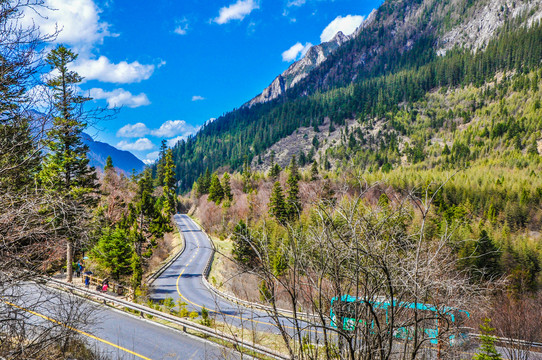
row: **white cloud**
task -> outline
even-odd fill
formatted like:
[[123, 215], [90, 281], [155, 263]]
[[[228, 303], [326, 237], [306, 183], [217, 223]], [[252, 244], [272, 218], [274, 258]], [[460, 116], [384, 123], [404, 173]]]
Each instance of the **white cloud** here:
[[94, 88], [89, 90], [89, 95], [94, 99], [104, 99], [107, 101], [109, 109], [116, 107], [126, 106], [132, 108], [136, 108], [141, 106], [145, 106], [151, 104], [146, 94], [142, 93], [137, 95], [133, 95], [132, 93], [121, 88], [110, 91], [106, 91], [100, 88]]
[[287, 7], [293, 7], [291, 6], [299, 7], [305, 4], [306, 2], [306, 0], [291, 0], [287, 2]]
[[297, 43], [282, 53], [282, 60], [288, 62], [293, 61], [304, 56], [308, 50], [312, 47], [312, 43], [307, 43], [304, 45], [299, 42], [297, 42]]
[[124, 137], [129, 138], [142, 137], [150, 133], [150, 131], [147, 126], [143, 123], [139, 122], [141, 123], [132, 124], [128, 124], [119, 129], [116, 134], [117, 137]]
[[86, 52], [95, 44], [102, 43], [104, 37], [109, 36], [117, 36], [108, 32], [109, 24], [101, 21], [99, 15], [101, 11], [92, 0], [44, 0], [45, 6], [38, 9], [39, 14], [29, 6], [24, 8], [24, 16], [21, 20], [21, 25], [26, 26], [31, 26], [34, 24], [39, 27], [42, 34], [55, 34], [58, 30], [59, 32], [54, 42], [66, 44], [76, 48], [76, 52]]
[[130, 151], [141, 151], [150, 150], [154, 148], [154, 145], [149, 139], [145, 138], [141, 138], [135, 141], [136, 142], [131, 143], [127, 141], [120, 141], [116, 146], [118, 149]]
[[353, 33], [357, 29], [364, 19], [364, 17], [359, 15], [348, 15], [344, 17], [339, 16], [332, 21], [323, 31], [320, 37], [321, 43], [326, 42], [331, 40], [337, 33], [337, 32], [342, 31], [344, 35], [349, 35]]
[[200, 101], [205, 100], [205, 98], [201, 96], [197, 95], [193, 95], [195, 96], [192, 96], [192, 100], [193, 102], [196, 101]]
[[75, 63], [71, 68], [72, 70], [77, 72], [87, 80], [98, 80], [103, 82], [116, 83], [133, 83], [148, 79], [153, 74], [155, 67], [154, 65], [145, 65], [135, 61], [130, 63], [123, 61], [117, 64], [112, 63], [106, 56], [101, 56], [97, 59], [84, 59]]
[[176, 145], [179, 141], [184, 140], [189, 136], [186, 135], [182, 135], [184, 136], [178, 136], [174, 138], [167, 140], [167, 145], [168, 147], [172, 147]]
[[225, 24], [233, 20], [243, 20], [245, 16], [249, 15], [252, 11], [259, 8], [259, 4], [254, 0], [238, 0], [237, 2], [226, 7], [222, 7], [219, 11], [219, 16], [212, 21], [218, 24]]
[[181, 35], [186, 35], [189, 28], [188, 20], [185, 18], [184, 18], [181, 20], [176, 21], [176, 26], [174, 30], [175, 33]]
[[160, 153], [157, 151], [149, 153], [146, 155], [146, 159], [143, 160], [144, 163], [148, 165], [150, 165], [154, 163], [158, 158]]
[[[145, 65], [135, 61], [130, 63], [123, 61], [117, 64], [113, 63], [104, 55], [96, 59], [93, 53], [97, 45], [101, 45], [106, 36], [119, 36], [110, 32], [108, 23], [100, 20], [101, 9], [97, 5], [95, 0], [44, 0], [43, 7], [38, 7], [37, 12], [30, 6], [24, 8], [24, 16], [20, 21], [20, 25], [25, 28], [36, 25], [42, 34], [57, 35], [52, 40], [52, 44], [64, 44], [69, 46], [74, 52], [79, 54], [79, 58], [75, 63], [71, 64], [70, 69], [76, 71], [87, 80], [96, 80], [115, 83], [128, 83], [137, 82], [148, 79], [155, 69], [155, 65]], [[108, 6], [106, 2], [103, 6]]]
[[152, 135], [158, 137], [170, 138], [179, 135], [187, 136], [195, 132], [197, 130], [193, 126], [188, 124], [183, 120], [168, 120], [159, 127], [161, 128], [150, 131]]

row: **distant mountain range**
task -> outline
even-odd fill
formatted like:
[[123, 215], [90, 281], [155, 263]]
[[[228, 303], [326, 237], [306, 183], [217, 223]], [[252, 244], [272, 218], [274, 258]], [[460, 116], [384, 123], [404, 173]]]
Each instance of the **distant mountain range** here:
[[[82, 133], [82, 141], [89, 147], [89, 151], [87, 155], [90, 161], [89, 165], [99, 169], [103, 170], [108, 156], [111, 156], [113, 161], [114, 167], [122, 171], [126, 174], [131, 174], [132, 170], [134, 170], [136, 174], [141, 172], [145, 169], [145, 164], [133, 154], [128, 151], [120, 150], [104, 142], [95, 141], [88, 133]], [[34, 119], [42, 119], [47, 116], [35, 110], [30, 110], [29, 115]], [[40, 130], [48, 131], [51, 125], [50, 121], [46, 121], [45, 128]]]
[[130, 175], [133, 169], [137, 173], [142, 172], [145, 167], [144, 163], [129, 151], [120, 150], [106, 143], [93, 140], [91, 136], [83, 132], [82, 140], [89, 148], [88, 156], [90, 160], [90, 165], [95, 167], [95, 168], [103, 170], [108, 156], [112, 158], [114, 167]]

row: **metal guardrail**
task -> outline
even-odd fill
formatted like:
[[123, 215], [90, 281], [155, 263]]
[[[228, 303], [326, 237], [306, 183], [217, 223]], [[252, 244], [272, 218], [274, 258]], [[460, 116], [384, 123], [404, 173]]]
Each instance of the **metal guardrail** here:
[[[294, 311], [285, 309], [277, 308], [276, 310], [269, 306], [240, 299], [234, 296], [221, 291], [208, 282], [208, 278], [216, 250], [214, 243], [201, 225], [196, 220], [192, 219], [209, 240], [213, 249], [212, 255], [209, 258], [202, 277], [204, 286], [216, 295], [236, 304], [246, 307], [268, 312], [273, 312], [278, 311], [280, 315], [285, 317], [294, 318]], [[297, 318], [312, 319], [318, 318], [316, 316], [303, 312], [296, 312]]]
[[[56, 279], [48, 278], [45, 282], [52, 283], [61, 288], [70, 290], [73, 294], [87, 298], [93, 298], [96, 300], [103, 301], [104, 304], [108, 303], [119, 306], [138, 312], [142, 315], [152, 316], [180, 326], [184, 332], [189, 329], [207, 336], [227, 342], [233, 345], [234, 349], [239, 350], [239, 346], [258, 354], [266, 356], [272, 359], [281, 360], [286, 360], [291, 359], [287, 356], [276, 352], [272, 350], [239, 338], [237, 336], [229, 334], [198, 324], [146, 307], [142, 305], [119, 299], [111, 296], [80, 288], [74, 285], [66, 283]], [[516, 343], [542, 349], [542, 343], [507, 338], [495, 337], [497, 343]], [[468, 333], [469, 337], [480, 338], [481, 335], [476, 333]]]
[[[496, 342], [502, 344], [510, 344], [512, 343], [525, 346], [529, 346], [542, 349], [542, 343], [538, 342], [534, 342], [523, 340], [510, 338], [506, 338], [493, 336], [494, 337]], [[473, 333], [468, 333], [468, 336], [471, 337], [479, 339], [482, 335], [481, 334]]]
[[143, 315], [149, 315], [169, 322], [177, 325], [181, 327], [183, 331], [189, 329], [207, 336], [227, 342], [233, 345], [237, 351], [240, 347], [258, 354], [263, 355], [276, 360], [285, 360], [290, 359], [289, 357], [262, 346], [249, 342], [234, 335], [229, 334], [198, 324], [152, 309], [142, 305], [115, 298], [115, 297], [80, 288], [74, 285], [70, 284], [54, 279], [47, 279], [47, 283], [52, 283], [64, 289], [70, 290], [73, 294], [90, 298], [94, 298], [104, 302], [104, 304], [108, 303], [126, 308], [138, 312]]
[[182, 241], [181, 249], [172, 257], [168, 260], [157, 270], [146, 279], [146, 281], [147, 285], [151, 285], [165, 270], [183, 254], [186, 248], [186, 242], [183, 235], [182, 236], [182, 232], [178, 228]]

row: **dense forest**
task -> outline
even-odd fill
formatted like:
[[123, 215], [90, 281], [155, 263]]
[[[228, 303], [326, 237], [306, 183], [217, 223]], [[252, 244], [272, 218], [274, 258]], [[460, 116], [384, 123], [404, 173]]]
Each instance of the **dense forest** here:
[[[300, 96], [303, 91], [302, 85], [297, 86], [281, 98], [271, 102], [233, 111], [204, 126], [197, 135], [179, 143], [173, 148], [178, 179], [181, 183], [181, 190], [186, 191], [206, 168], [214, 170], [225, 166], [239, 171], [245, 161], [261, 155], [275, 142], [291, 134], [300, 127], [319, 126], [328, 118], [337, 126], [344, 125], [346, 119], [356, 119], [361, 123], [383, 118], [400, 110], [400, 104], [411, 104], [425, 97], [427, 93], [435, 89], [443, 89], [469, 85], [481, 87], [491, 82], [498, 73], [527, 73], [534, 68], [538, 68], [542, 52], [542, 29], [539, 23], [531, 27], [517, 26], [518, 19], [512, 21], [503, 28], [498, 37], [492, 40], [485, 49], [474, 54], [468, 50], [457, 48], [440, 57], [436, 56], [434, 49], [435, 40], [429, 35], [419, 40], [413, 48], [407, 51], [391, 50], [382, 55], [380, 66], [375, 66], [359, 76], [357, 81], [349, 85], [322, 92], [317, 90], [310, 96]], [[392, 126], [398, 126], [397, 130], [402, 131], [401, 125], [392, 122]], [[496, 92], [496, 88], [488, 89], [489, 92]]]

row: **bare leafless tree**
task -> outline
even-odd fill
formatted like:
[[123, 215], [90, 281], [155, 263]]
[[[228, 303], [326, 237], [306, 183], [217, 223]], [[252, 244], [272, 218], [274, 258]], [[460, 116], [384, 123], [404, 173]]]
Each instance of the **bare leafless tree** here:
[[[442, 229], [440, 236], [429, 238], [425, 229], [431, 210], [432, 199], [428, 191], [419, 196], [414, 191], [403, 196], [375, 206], [365, 200], [365, 196], [373, 187], [360, 181], [358, 194], [353, 197], [351, 189], [347, 189], [333, 201], [317, 203], [310, 216], [309, 225], [289, 225], [287, 235], [280, 239], [271, 239], [264, 225], [258, 233], [250, 234], [261, 265], [253, 270], [263, 281], [265, 294], [272, 309], [269, 314], [274, 318], [292, 358], [301, 359], [414, 359], [430, 349], [436, 338], [441, 355], [452, 352], [450, 348], [451, 339], [457, 339], [466, 316], [462, 318], [453, 309], [468, 309], [483, 298], [485, 290], [470, 282], [467, 275], [458, 270], [451, 240], [452, 229]], [[280, 309], [276, 306], [278, 297], [286, 297], [294, 317], [292, 330], [285, 327]], [[277, 256], [270, 251], [281, 251], [286, 270], [278, 273], [271, 260]], [[331, 300], [334, 299], [335, 327], [330, 316]], [[349, 302], [338, 301], [349, 295], [356, 300]], [[300, 308], [309, 314], [299, 314]]]
[[36, 176], [41, 158], [41, 139], [47, 128], [47, 110], [45, 114], [35, 111], [46, 98], [41, 98], [40, 86], [44, 44], [56, 34], [42, 35], [35, 26], [23, 26], [22, 19], [24, 12], [38, 13], [43, 6], [43, 0], [15, 0], [11, 1], [0, 1], [0, 309], [0, 357], [11, 359], [43, 359], [61, 356], [74, 342], [73, 328], [83, 326], [91, 314], [76, 298], [57, 294], [43, 288], [35, 283], [57, 256], [63, 245], [55, 235], [55, 229], [49, 226], [52, 217], [62, 217], [62, 213], [44, 214], [44, 207], [59, 202], [55, 196], [42, 192], [37, 185]]
[[531, 356], [534, 343], [538, 343], [542, 342], [542, 306], [540, 294], [509, 294], [503, 293], [498, 296], [494, 302], [488, 315], [492, 322], [491, 323], [496, 330], [496, 335], [504, 340], [504, 349], [506, 357], [511, 360], [528, 360]]

